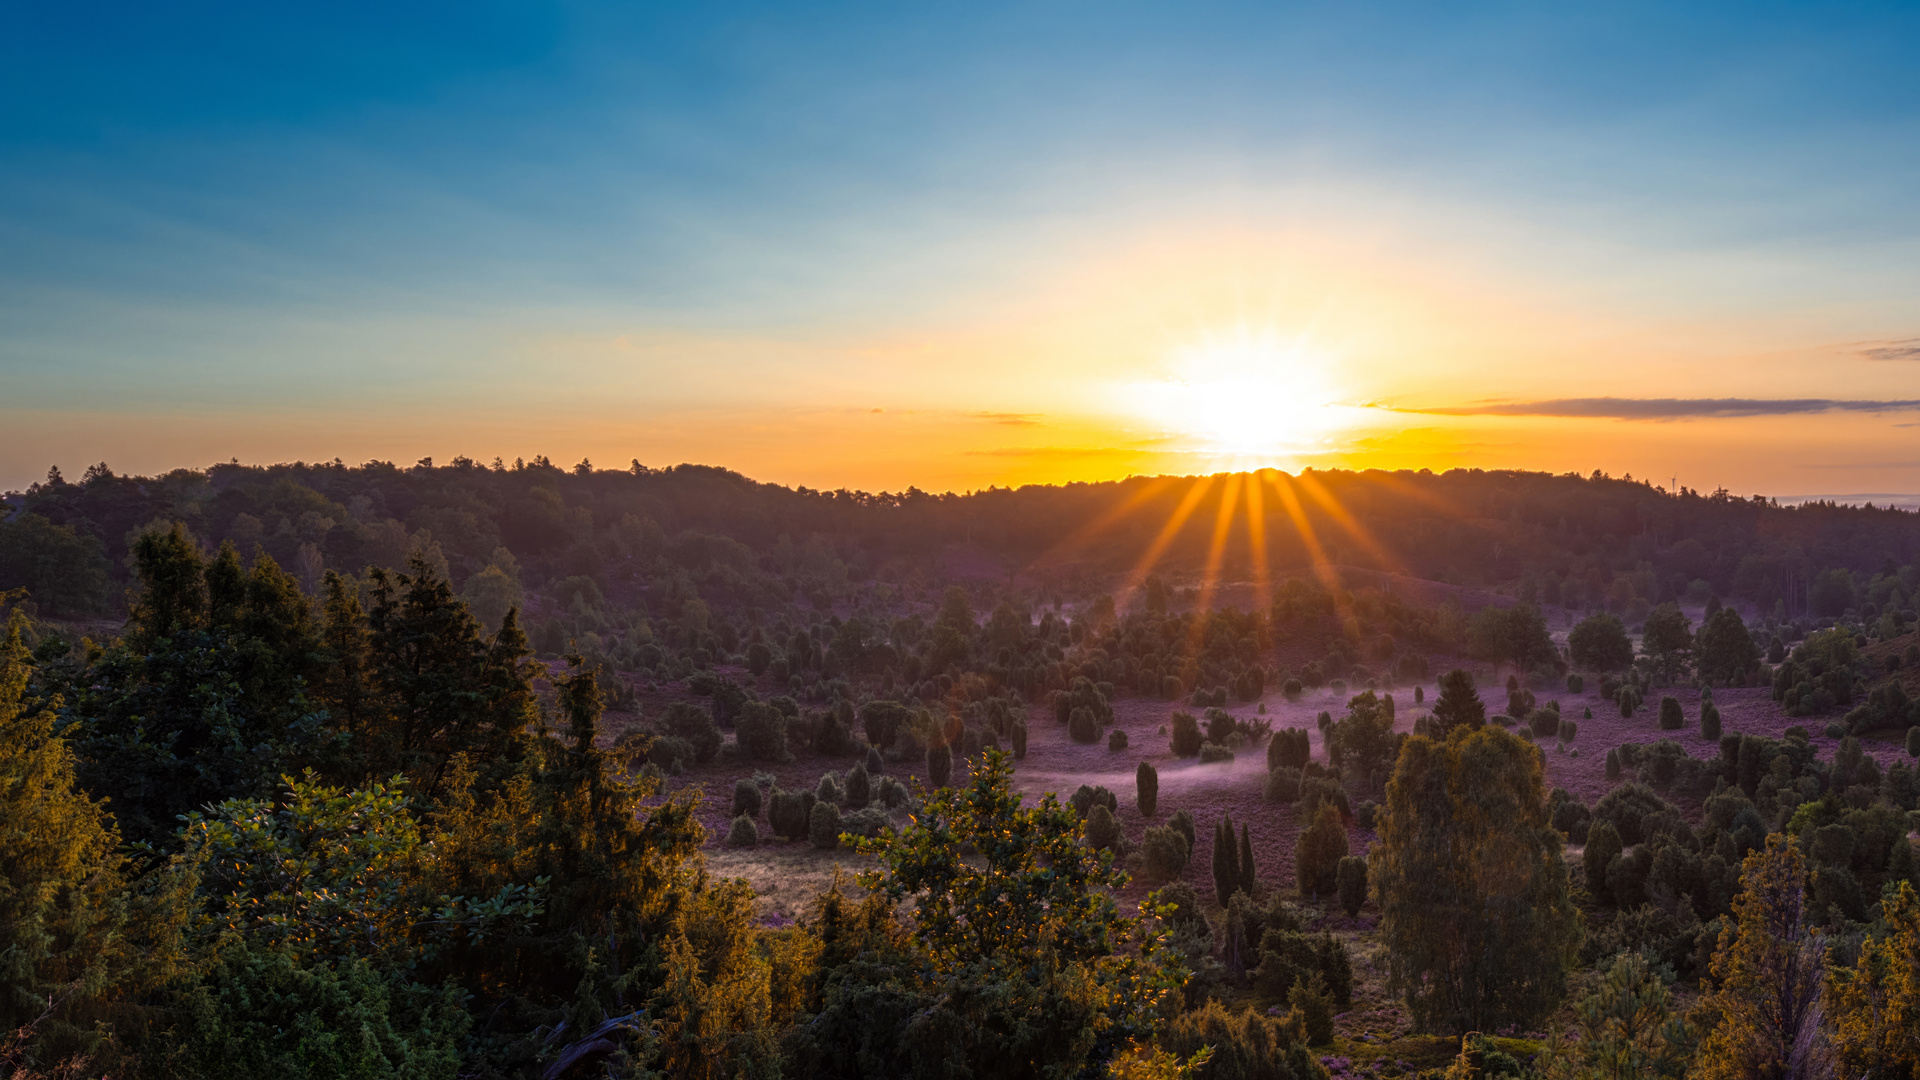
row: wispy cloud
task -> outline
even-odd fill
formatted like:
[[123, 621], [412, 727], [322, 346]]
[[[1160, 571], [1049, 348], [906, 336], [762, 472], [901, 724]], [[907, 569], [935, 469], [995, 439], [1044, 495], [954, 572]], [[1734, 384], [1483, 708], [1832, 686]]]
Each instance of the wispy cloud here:
[[1882, 361], [1920, 361], [1920, 338], [1908, 339], [1878, 343], [1861, 350], [1859, 355], [1871, 360]]
[[1022, 427], [1043, 426], [1041, 417], [1045, 414], [977, 411], [969, 414], [975, 418], [1006, 426], [1018, 426]]
[[1455, 416], [1541, 416], [1641, 420], [1664, 420], [1766, 416], [1845, 412], [1880, 413], [1920, 409], [1920, 399], [1882, 400], [1830, 399], [1662, 398], [1631, 398], [1601, 397], [1556, 399], [1516, 402], [1481, 402], [1458, 406], [1422, 407], [1375, 406], [1406, 413]]

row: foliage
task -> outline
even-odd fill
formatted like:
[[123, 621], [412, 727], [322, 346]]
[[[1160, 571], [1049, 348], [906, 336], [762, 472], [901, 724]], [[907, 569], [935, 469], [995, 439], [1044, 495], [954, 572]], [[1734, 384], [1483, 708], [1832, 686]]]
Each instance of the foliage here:
[[1706, 1032], [1691, 1074], [1709, 1080], [1768, 1077], [1797, 1078], [1829, 1075], [1828, 1050], [1818, 1030], [1825, 971], [1822, 945], [1808, 930], [1805, 920], [1805, 862], [1798, 848], [1776, 835], [1768, 837], [1766, 849], [1749, 855], [1743, 865], [1741, 894], [1734, 903], [1734, 919], [1722, 930], [1712, 964], [1714, 988], [1698, 1005], [1699, 1021]]
[[542, 910], [546, 882], [507, 885], [486, 899], [438, 896], [426, 891], [437, 881], [441, 847], [427, 841], [409, 810], [404, 780], [353, 791], [324, 785], [310, 772], [301, 778], [285, 778], [286, 789], [279, 800], [229, 800], [207, 815], [189, 814], [181, 835], [188, 860], [199, 865], [205, 898], [203, 934], [236, 936], [297, 958], [369, 958], [385, 970], [408, 970], [460, 941], [475, 942], [504, 933], [521, 933]]
[[1694, 641], [1690, 620], [1672, 603], [1663, 603], [1654, 608], [1645, 620], [1642, 633], [1642, 649], [1646, 656], [1652, 657], [1668, 680], [1674, 680], [1684, 671], [1693, 653]]
[[1684, 1016], [1674, 1010], [1668, 986], [1640, 955], [1629, 951], [1616, 957], [1606, 971], [1596, 991], [1575, 1006], [1580, 1040], [1569, 1050], [1563, 1048], [1543, 1070], [1548, 1080], [1678, 1080], [1685, 1075], [1697, 1041]]
[[740, 814], [733, 818], [725, 841], [731, 847], [756, 847], [760, 841], [759, 831], [756, 823], [751, 816]]
[[[1024, 1076], [1061, 1075], [1110, 1058], [1133, 1038], [1151, 1034], [1163, 1005], [1181, 982], [1178, 973], [1163, 964], [1154, 923], [1120, 916], [1110, 892], [1127, 881], [1113, 866], [1111, 853], [1081, 845], [1078, 817], [1050, 796], [1028, 809], [1013, 790], [1011, 758], [1002, 752], [986, 750], [966, 789], [936, 791], [903, 833], [860, 843], [882, 866], [860, 879], [887, 906], [913, 899], [912, 934], [901, 946], [916, 962], [890, 976], [933, 1010], [914, 1021], [927, 1039], [938, 1038], [944, 1060], [982, 1075]], [[977, 860], [961, 858], [967, 846], [978, 852]]]
[[1909, 1077], [1920, 1075], [1920, 899], [1910, 882], [1902, 881], [1891, 887], [1882, 903], [1886, 934], [1865, 940], [1855, 966], [1831, 971], [1827, 1010], [1835, 1026], [1834, 1048], [1842, 1076]]
[[[1633, 645], [1619, 617], [1607, 611], [1586, 617], [1568, 633], [1569, 659], [1578, 667], [1599, 672], [1619, 671], [1631, 666], [1633, 659]], [[1569, 683], [1570, 692], [1579, 692], [1573, 684]]]
[[839, 846], [841, 831], [841, 816], [839, 808], [830, 801], [816, 801], [809, 814], [808, 835], [813, 847], [825, 850], [830, 850]]
[[1136, 804], [1141, 817], [1152, 818], [1157, 808], [1158, 780], [1157, 769], [1148, 761], [1142, 760], [1136, 770]]
[[1161, 1048], [1177, 1056], [1191, 1055], [1210, 1048], [1213, 1054], [1203, 1074], [1209, 1080], [1325, 1080], [1328, 1071], [1307, 1049], [1307, 1034], [1300, 1018], [1270, 1019], [1249, 1010], [1232, 1012], [1216, 1000], [1209, 1000], [1201, 1008], [1186, 1012], [1170, 1022], [1160, 1040]]
[[1144, 875], [1150, 884], [1159, 885], [1177, 880], [1185, 871], [1190, 855], [1187, 839], [1182, 833], [1168, 826], [1148, 827], [1143, 837], [1140, 850]]
[[244, 1080], [267, 1076], [351, 1080], [451, 1080], [460, 1072], [459, 1044], [472, 1024], [457, 987], [392, 981], [367, 960], [299, 962], [291, 953], [241, 943], [223, 953], [186, 999], [187, 1021], [178, 1036], [180, 1071], [209, 1080]]
[[1731, 607], [1723, 607], [1705, 620], [1696, 635], [1694, 650], [1698, 672], [1710, 685], [1716, 681], [1729, 685], [1759, 661], [1759, 651], [1738, 611]]
[[1381, 932], [1390, 949], [1389, 985], [1405, 996], [1416, 1023], [1429, 1029], [1482, 1030], [1535, 1022], [1557, 1006], [1581, 935], [1579, 916], [1571, 904], [1559, 837], [1547, 820], [1540, 750], [1497, 728], [1456, 731], [1443, 743], [1417, 735], [1407, 741], [1390, 785], [1379, 840], [1370, 855], [1370, 877], [1382, 913]]
[[1477, 729], [1485, 722], [1485, 707], [1475, 688], [1472, 673], [1462, 669], [1453, 669], [1439, 679], [1439, 692], [1432, 710], [1432, 720], [1437, 738], [1444, 738], [1455, 729], [1462, 727]]
[[1173, 753], [1180, 757], [1195, 757], [1201, 752], [1204, 741], [1197, 719], [1191, 714], [1182, 710], [1176, 710], [1172, 715], [1169, 722], [1170, 734], [1170, 745]]
[[743, 754], [751, 760], [782, 763], [792, 760], [787, 744], [788, 724], [786, 716], [777, 708], [768, 703], [754, 701], [743, 704], [735, 720], [736, 739]]
[[1364, 780], [1377, 775], [1384, 782], [1386, 772], [1398, 751], [1400, 737], [1393, 731], [1394, 717], [1390, 705], [1376, 697], [1374, 691], [1366, 691], [1350, 699], [1346, 715], [1329, 729], [1327, 741], [1329, 757], [1344, 775]]
[[1361, 856], [1343, 856], [1337, 864], [1336, 885], [1340, 905], [1349, 917], [1356, 916], [1367, 898], [1367, 861]]
[[1296, 878], [1301, 895], [1331, 895], [1337, 891], [1339, 863], [1348, 856], [1349, 847], [1347, 833], [1340, 810], [1332, 802], [1322, 802], [1314, 813], [1310, 824], [1301, 834], [1296, 847]]

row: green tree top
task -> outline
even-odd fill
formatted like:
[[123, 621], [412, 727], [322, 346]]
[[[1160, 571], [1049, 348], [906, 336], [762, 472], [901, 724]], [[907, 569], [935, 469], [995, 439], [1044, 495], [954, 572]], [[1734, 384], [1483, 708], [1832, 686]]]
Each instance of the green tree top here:
[[1655, 659], [1669, 680], [1676, 678], [1684, 671], [1693, 649], [1694, 642], [1691, 623], [1675, 604], [1670, 602], [1659, 605], [1648, 616], [1643, 625], [1642, 650], [1644, 654]]
[[[1048, 995], [1092, 996], [1097, 1017], [1086, 1035], [1109, 1042], [1149, 1032], [1163, 1003], [1182, 981], [1162, 959], [1154, 923], [1120, 915], [1112, 894], [1129, 880], [1113, 863], [1112, 853], [1082, 843], [1079, 816], [1050, 793], [1036, 807], [1025, 807], [1012, 786], [1012, 757], [989, 749], [973, 769], [967, 787], [935, 791], [903, 832], [860, 841], [860, 851], [878, 856], [880, 868], [862, 875], [861, 884], [893, 903], [914, 899], [912, 944], [938, 979], [1020, 986]], [[978, 852], [977, 860], [961, 857], [969, 846]]]
[[1621, 670], [1631, 666], [1634, 652], [1632, 643], [1620, 618], [1609, 612], [1601, 612], [1583, 619], [1569, 634], [1568, 642], [1571, 660], [1576, 667], [1601, 672]]
[[1565, 992], [1566, 974], [1582, 936], [1580, 917], [1571, 901], [1562, 840], [1548, 820], [1540, 749], [1496, 727], [1456, 728], [1443, 742], [1417, 735], [1405, 740], [1388, 793], [1379, 839], [1370, 856], [1370, 875], [1382, 912], [1381, 931], [1390, 948], [1389, 985], [1404, 995], [1417, 1024], [1429, 1029], [1465, 1031], [1535, 1023], [1552, 1012]]

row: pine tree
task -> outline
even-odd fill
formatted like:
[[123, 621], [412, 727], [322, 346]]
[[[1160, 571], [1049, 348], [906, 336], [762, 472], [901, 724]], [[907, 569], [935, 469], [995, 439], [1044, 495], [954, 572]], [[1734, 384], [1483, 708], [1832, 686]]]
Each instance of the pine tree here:
[[1478, 730], [1485, 722], [1485, 706], [1475, 689], [1472, 673], [1456, 668], [1442, 676], [1439, 681], [1439, 694], [1432, 711], [1432, 721], [1438, 736], [1444, 738], [1447, 733], [1460, 726]]
[[1691, 1075], [1709, 1080], [1795, 1080], [1831, 1075], [1829, 1055], [1819, 1030], [1824, 979], [1823, 945], [1808, 929], [1805, 918], [1806, 861], [1797, 845], [1777, 834], [1768, 838], [1766, 850], [1753, 852], [1743, 861], [1742, 892], [1734, 901], [1733, 919], [1722, 929], [1711, 967], [1715, 987], [1698, 1006], [1702, 1026], [1708, 1029]]
[[1865, 940], [1855, 968], [1830, 972], [1829, 1018], [1834, 1025], [1835, 1046], [1842, 1076], [1914, 1077], [1920, 1074], [1920, 897], [1909, 882], [1902, 880], [1883, 902], [1882, 920], [1890, 930], [1884, 938]]
[[[57, 1026], [65, 1026], [81, 999], [100, 992], [125, 962], [124, 913], [118, 898], [124, 877], [118, 834], [104, 805], [92, 801], [76, 784], [73, 756], [64, 741], [54, 734], [55, 713], [50, 709], [31, 710], [25, 705], [32, 668], [23, 637], [24, 617], [15, 611], [0, 647], [0, 983], [8, 991], [0, 997], [0, 1031], [16, 1032], [47, 1013]], [[54, 1033], [44, 1030], [28, 1033], [45, 1039]]]

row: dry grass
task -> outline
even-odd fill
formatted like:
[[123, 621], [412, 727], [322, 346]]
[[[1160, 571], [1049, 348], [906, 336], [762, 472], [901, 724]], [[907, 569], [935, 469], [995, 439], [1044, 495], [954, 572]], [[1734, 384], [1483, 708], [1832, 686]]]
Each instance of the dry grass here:
[[709, 871], [716, 876], [745, 879], [756, 891], [756, 908], [763, 921], [773, 925], [783, 925], [807, 914], [817, 897], [832, 886], [837, 872], [843, 892], [852, 897], [865, 894], [853, 881], [853, 874], [872, 868], [875, 860], [844, 849], [824, 852], [803, 841], [771, 841], [752, 848], [711, 847], [704, 852]]

